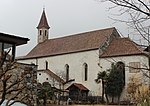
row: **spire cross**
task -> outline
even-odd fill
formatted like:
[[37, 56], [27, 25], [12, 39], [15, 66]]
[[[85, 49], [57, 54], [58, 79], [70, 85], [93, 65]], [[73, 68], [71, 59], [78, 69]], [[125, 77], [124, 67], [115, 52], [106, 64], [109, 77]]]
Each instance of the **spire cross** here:
[[45, 12], [45, 5], [43, 5], [43, 9]]

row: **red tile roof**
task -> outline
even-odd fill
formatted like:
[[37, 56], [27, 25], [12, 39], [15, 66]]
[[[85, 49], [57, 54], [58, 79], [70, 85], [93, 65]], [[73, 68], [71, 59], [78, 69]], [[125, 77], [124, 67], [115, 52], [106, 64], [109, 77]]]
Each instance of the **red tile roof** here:
[[73, 83], [73, 84], [69, 86], [66, 90], [68, 90], [74, 86], [81, 90], [82, 91], [89, 91], [89, 89], [87, 89], [84, 85], [77, 83]]
[[21, 59], [30, 58], [40, 57], [47, 56], [59, 55], [63, 54], [79, 52], [84, 51], [98, 49], [107, 39], [108, 38], [112, 35], [116, 35], [117, 32], [115, 28], [109, 28], [105, 29], [99, 30], [83, 33], [69, 36], [59, 38], [51, 39], [48, 40], [39, 44], [32, 49], [26, 56]]
[[117, 38], [115, 39], [114, 39], [103, 53], [100, 57], [102, 58], [105, 57], [122, 56], [127, 55], [144, 54], [143, 50], [142, 49], [142, 48], [139, 47], [136, 43], [132, 41], [128, 38]]
[[45, 12], [45, 11], [44, 9], [39, 23], [37, 27], [39, 29], [40, 28], [44, 28], [42, 27], [47, 28], [49, 29], [50, 28], [48, 24]]

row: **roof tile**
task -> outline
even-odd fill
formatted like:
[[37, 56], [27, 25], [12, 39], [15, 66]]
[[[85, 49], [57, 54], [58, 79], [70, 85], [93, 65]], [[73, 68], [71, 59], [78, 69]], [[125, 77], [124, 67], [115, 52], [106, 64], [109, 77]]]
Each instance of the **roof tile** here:
[[74, 86], [83, 91], [89, 91], [89, 89], [87, 89], [84, 85], [77, 83], [73, 83], [73, 84], [69, 86], [66, 90], [68, 90], [73, 86]]
[[128, 38], [117, 38], [113, 40], [108, 47], [103, 53], [100, 57], [106, 57], [117, 56], [126, 55], [141, 54], [143, 53], [142, 49], [134, 42], [132, 41]]
[[44, 9], [39, 23], [37, 27], [38, 29], [44, 27], [44, 28], [48, 28], [49, 29], [50, 28], [48, 24], [45, 12], [45, 11]]
[[104, 43], [111, 34], [112, 36], [112, 34], [115, 29], [116, 28], [107, 28], [109, 29], [98, 30], [84, 33], [68, 36], [59, 38], [51, 39], [48, 40], [39, 44], [29, 52], [25, 58], [29, 58], [38, 57], [47, 56], [58, 55], [67, 53], [71, 53], [83, 51], [97, 49]]

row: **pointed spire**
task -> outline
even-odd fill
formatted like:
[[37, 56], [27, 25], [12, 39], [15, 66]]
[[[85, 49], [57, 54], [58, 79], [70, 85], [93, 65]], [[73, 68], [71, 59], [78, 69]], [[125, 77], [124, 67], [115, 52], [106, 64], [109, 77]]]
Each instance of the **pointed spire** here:
[[39, 23], [37, 27], [39, 29], [40, 28], [44, 28], [42, 27], [49, 29], [50, 28], [48, 24], [45, 12], [45, 8], [43, 8], [43, 12]]

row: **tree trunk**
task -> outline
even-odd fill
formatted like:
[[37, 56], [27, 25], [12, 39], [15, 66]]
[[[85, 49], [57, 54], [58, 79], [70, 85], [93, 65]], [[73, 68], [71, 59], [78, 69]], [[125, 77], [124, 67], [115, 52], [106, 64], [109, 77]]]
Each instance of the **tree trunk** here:
[[102, 78], [102, 103], [104, 103], [104, 88], [105, 90], [104, 85], [104, 80]]
[[46, 106], [47, 98], [45, 96], [43, 99], [43, 105]]
[[108, 105], [109, 101], [107, 93], [105, 93], [106, 101], [107, 99], [107, 103]]
[[0, 105], [4, 102], [6, 95], [6, 85], [7, 87], [6, 82], [4, 79], [3, 84], [3, 88], [2, 97], [0, 98], [1, 100], [0, 101]]
[[112, 96], [112, 103], [114, 103], [114, 96]]
[[120, 104], [120, 95], [118, 95], [118, 104]]

